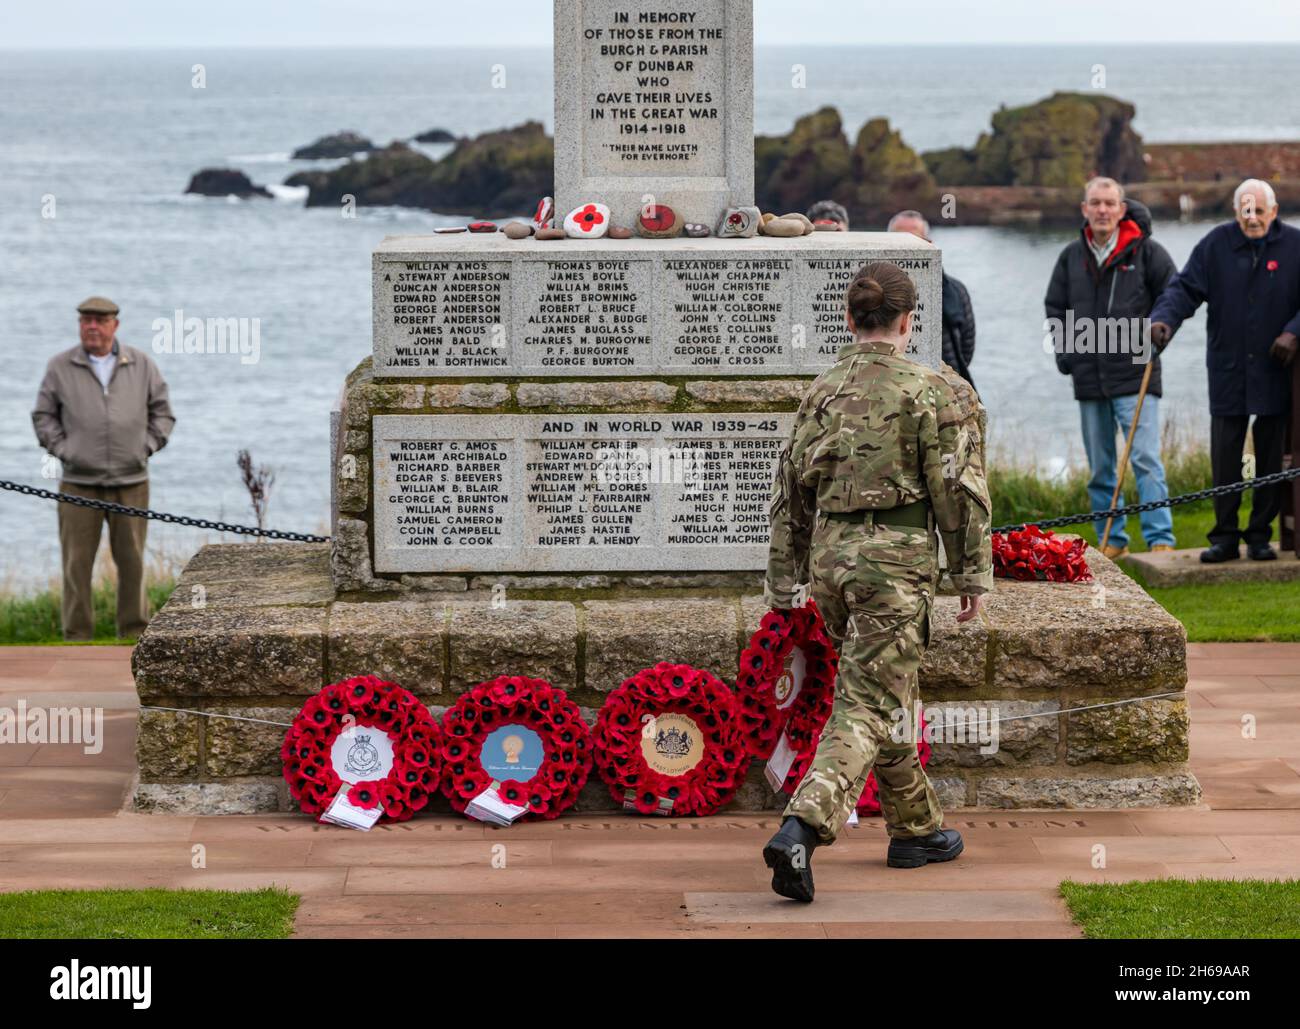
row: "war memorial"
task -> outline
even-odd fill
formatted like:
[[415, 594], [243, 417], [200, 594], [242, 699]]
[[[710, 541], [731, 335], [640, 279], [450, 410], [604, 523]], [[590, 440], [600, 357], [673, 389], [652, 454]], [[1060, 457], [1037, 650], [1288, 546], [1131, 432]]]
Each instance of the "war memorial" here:
[[[371, 352], [343, 382], [332, 424], [331, 543], [210, 545], [199, 552], [137, 646], [132, 663], [142, 706], [202, 710], [228, 719], [141, 710], [134, 806], [143, 811], [215, 814], [295, 810], [280, 769], [283, 728], [326, 685], [369, 674], [410, 689], [437, 716], [474, 686], [506, 674], [539, 678], [565, 691], [591, 724], [608, 695], [634, 673], [663, 661], [696, 666], [734, 686], [741, 654], [761, 622], [771, 470], [803, 391], [849, 339], [843, 320], [843, 291], [863, 262], [888, 258], [912, 275], [922, 301], [910, 356], [934, 367], [939, 359], [941, 251], [907, 234], [811, 232], [754, 206], [752, 0], [555, 0], [555, 224], [544, 209], [528, 234], [493, 232], [388, 237], [373, 252]], [[940, 596], [920, 686], [928, 711], [987, 711], [1000, 718], [998, 747], [937, 738], [928, 766], [944, 807], [1076, 809], [1195, 805], [1201, 790], [1188, 768], [1185, 629], [1098, 551], [1088, 550], [1093, 583], [998, 581], [977, 624], [956, 626], [957, 597]], [[784, 806], [756, 760], [729, 808], [756, 812]], [[618, 808], [595, 772], [577, 799], [578, 812]]]

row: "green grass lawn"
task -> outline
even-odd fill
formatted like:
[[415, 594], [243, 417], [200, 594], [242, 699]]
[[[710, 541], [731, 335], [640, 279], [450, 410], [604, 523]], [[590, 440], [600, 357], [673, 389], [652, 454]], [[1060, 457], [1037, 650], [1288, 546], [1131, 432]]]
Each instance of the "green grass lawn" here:
[[[60, 597], [58, 590], [45, 590], [34, 594], [0, 596], [0, 645], [62, 644]], [[123, 644], [132, 642], [117, 637], [115, 624], [116, 596], [114, 586], [102, 581], [93, 590], [93, 605], [95, 623], [94, 644]], [[147, 590], [152, 611], [157, 611], [166, 601], [175, 586], [172, 582], [148, 585]]]
[[253, 891], [151, 890], [55, 890], [0, 894], [0, 939], [282, 939], [290, 936], [300, 897], [276, 887]]
[[1232, 881], [1170, 879], [1113, 884], [1082, 884], [1067, 880], [1059, 888], [1074, 918], [1089, 939], [1191, 939], [1300, 938], [1300, 880], [1254, 880]]
[[[1165, 587], [1148, 587], [1138, 572], [1122, 564], [1122, 570], [1141, 585], [1156, 601], [1185, 626], [1189, 642], [1250, 641], [1273, 642], [1300, 641], [1300, 581], [1227, 583]], [[1200, 501], [1173, 507], [1175, 545], [1181, 549], [1208, 547], [1207, 535], [1215, 522], [1212, 501]], [[1130, 552], [1145, 552], [1148, 548], [1141, 536], [1139, 517], [1134, 516], [1126, 520]], [[1097, 538], [1092, 522], [1055, 530], [1080, 535], [1096, 546]], [[1238, 522], [1244, 526], [1249, 518], [1250, 492], [1244, 496]], [[1022, 512], [1013, 517], [1026, 517]]]

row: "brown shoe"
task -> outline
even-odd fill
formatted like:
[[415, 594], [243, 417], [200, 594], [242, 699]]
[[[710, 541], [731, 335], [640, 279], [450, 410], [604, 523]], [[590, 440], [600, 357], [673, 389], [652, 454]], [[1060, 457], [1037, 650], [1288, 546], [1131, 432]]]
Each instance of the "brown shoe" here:
[[1152, 553], [1161, 552], [1171, 552], [1175, 550], [1174, 545], [1164, 544], [1158, 544], [1150, 547], [1148, 551]]
[[1104, 555], [1111, 560], [1129, 556], [1130, 552], [1127, 546], [1118, 546], [1107, 544], [1103, 550]]

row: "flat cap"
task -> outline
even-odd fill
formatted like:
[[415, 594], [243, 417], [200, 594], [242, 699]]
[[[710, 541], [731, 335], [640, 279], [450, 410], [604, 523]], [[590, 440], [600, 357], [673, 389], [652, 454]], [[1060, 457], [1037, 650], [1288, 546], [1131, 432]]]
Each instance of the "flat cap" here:
[[92, 296], [78, 304], [77, 311], [83, 314], [103, 314], [116, 316], [119, 312], [119, 307], [112, 301], [104, 297]]

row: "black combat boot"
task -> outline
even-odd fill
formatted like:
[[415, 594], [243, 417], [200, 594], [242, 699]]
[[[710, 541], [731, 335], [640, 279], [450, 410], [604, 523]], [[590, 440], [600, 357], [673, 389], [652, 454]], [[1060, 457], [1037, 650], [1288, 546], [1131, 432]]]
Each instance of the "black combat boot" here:
[[906, 868], [921, 867], [930, 862], [942, 862], [954, 859], [965, 849], [961, 836], [956, 830], [940, 828], [927, 836], [902, 839], [897, 838], [891, 839], [886, 863], [889, 867]]
[[811, 854], [820, 842], [817, 832], [796, 816], [788, 816], [784, 820], [779, 830], [764, 848], [763, 854], [766, 865], [773, 869], [772, 889], [781, 896], [804, 902], [812, 902], [814, 898], [814, 888], [811, 867]]
[[1251, 543], [1247, 545], [1247, 551], [1249, 559], [1258, 561], [1262, 560], [1267, 561], [1277, 559], [1277, 554], [1269, 543]]

